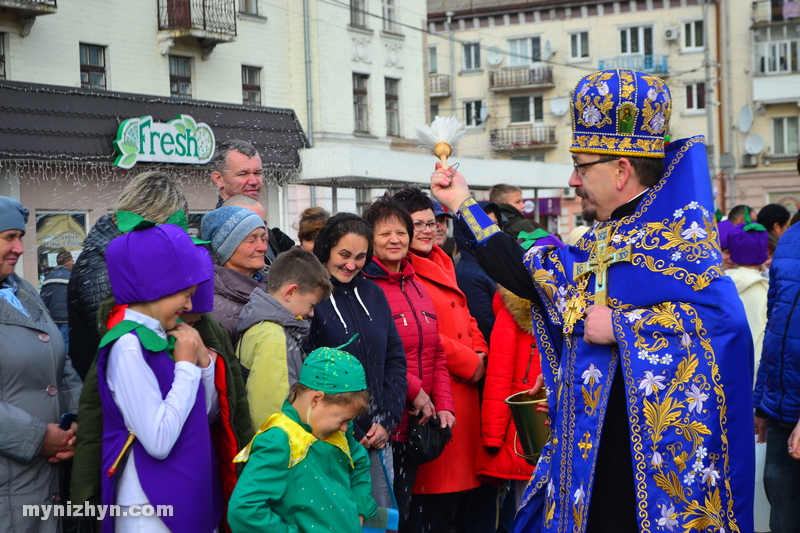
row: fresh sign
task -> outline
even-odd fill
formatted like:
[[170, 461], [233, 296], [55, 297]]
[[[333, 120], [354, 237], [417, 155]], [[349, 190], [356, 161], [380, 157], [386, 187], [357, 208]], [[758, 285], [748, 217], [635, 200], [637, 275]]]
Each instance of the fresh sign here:
[[142, 161], [190, 164], [206, 164], [214, 154], [215, 140], [213, 132], [206, 123], [197, 123], [190, 115], [180, 115], [167, 123], [154, 123], [151, 116], [128, 119], [120, 124], [114, 144], [119, 154], [114, 162], [115, 166], [127, 169]]

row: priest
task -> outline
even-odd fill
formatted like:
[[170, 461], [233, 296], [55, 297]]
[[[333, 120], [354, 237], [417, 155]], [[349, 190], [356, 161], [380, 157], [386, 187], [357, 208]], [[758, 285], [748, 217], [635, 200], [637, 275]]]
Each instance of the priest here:
[[489, 220], [471, 197], [463, 175], [438, 165], [430, 181], [434, 196], [456, 214], [460, 229], [469, 236], [481, 267], [496, 281], [532, 303], [531, 309], [549, 406], [551, 434], [525, 493], [514, 524], [514, 532], [749, 532], [753, 530], [754, 446], [750, 392], [753, 372], [753, 349], [745, 315], [733, 284], [723, 273], [704, 139], [700, 136], [665, 144], [672, 103], [669, 89], [661, 78], [623, 69], [594, 72], [581, 79], [573, 92], [571, 149], [574, 169], [569, 182], [581, 199], [584, 218], [595, 223], [575, 247], [535, 246], [526, 252]]

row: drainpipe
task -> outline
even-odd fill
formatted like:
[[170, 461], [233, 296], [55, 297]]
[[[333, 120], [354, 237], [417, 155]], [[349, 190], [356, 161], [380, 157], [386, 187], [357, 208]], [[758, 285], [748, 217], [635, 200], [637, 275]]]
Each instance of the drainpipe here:
[[[312, 148], [314, 144], [313, 137], [313, 101], [311, 81], [311, 60], [310, 43], [309, 20], [309, 9], [308, 0], [303, 0], [304, 18], [304, 38], [305, 60], [306, 93], [307, 105], [307, 130], [306, 130], [309, 148]], [[312, 207], [316, 205], [316, 196], [315, 185], [310, 185], [310, 204]]]
[[715, 151], [713, 145], [714, 136], [712, 111], [713, 107], [711, 69], [709, 38], [708, 8], [709, 4], [712, 0], [703, 0], [702, 6], [703, 10], [704, 53], [706, 98], [707, 132], [706, 141], [709, 170], [709, 179], [713, 180], [715, 173]]
[[454, 31], [452, 24], [452, 18], [455, 12], [449, 11], [446, 13], [447, 19], [446, 23], [449, 31], [450, 49], [450, 63], [451, 85], [450, 89], [451, 91], [452, 113], [453, 117], [457, 117], [457, 111], [458, 109], [456, 97], [455, 68]]

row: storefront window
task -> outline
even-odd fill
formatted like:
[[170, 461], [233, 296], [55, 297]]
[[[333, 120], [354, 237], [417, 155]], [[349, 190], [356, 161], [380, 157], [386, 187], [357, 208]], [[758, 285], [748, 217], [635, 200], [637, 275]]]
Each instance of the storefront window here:
[[83, 212], [36, 212], [36, 218], [37, 258], [39, 281], [57, 266], [57, 257], [60, 252], [67, 251], [71, 253], [75, 261], [82, 249], [82, 244], [87, 232], [87, 214]]

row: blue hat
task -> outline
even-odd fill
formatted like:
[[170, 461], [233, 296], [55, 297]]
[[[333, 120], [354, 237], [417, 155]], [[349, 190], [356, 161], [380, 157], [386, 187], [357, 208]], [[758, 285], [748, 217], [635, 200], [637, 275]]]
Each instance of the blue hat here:
[[210, 279], [211, 275], [207, 266], [207, 259], [198, 252], [198, 247], [183, 229], [171, 224], [165, 224], [131, 232], [116, 238], [109, 243], [106, 252], [106, 261], [109, 279], [115, 301], [120, 304], [127, 304], [151, 301], [174, 294], [195, 285], [200, 284]]
[[432, 198], [431, 197], [431, 201], [433, 208], [434, 215], [435, 217], [443, 215], [449, 218], [454, 218], [452, 214], [446, 211], [440, 202]]
[[573, 131], [571, 153], [581, 153], [658, 158], [664, 158], [664, 140], [672, 107], [670, 91], [665, 82], [656, 76], [636, 71], [619, 69], [594, 72], [581, 79], [575, 88], [572, 105], [573, 117]]
[[8, 197], [0, 196], [0, 232], [15, 229], [25, 232], [25, 226], [28, 220], [29, 212], [18, 200]]
[[265, 228], [265, 222], [253, 212], [243, 207], [231, 206], [224, 206], [210, 212], [203, 216], [201, 223], [201, 232], [203, 239], [211, 242], [211, 251], [221, 265], [225, 264], [248, 235], [257, 228]]

